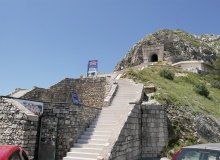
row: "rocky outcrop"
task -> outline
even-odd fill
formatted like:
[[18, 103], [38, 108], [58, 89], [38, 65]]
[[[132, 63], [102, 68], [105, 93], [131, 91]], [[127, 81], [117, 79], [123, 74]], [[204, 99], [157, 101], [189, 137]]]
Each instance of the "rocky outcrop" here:
[[194, 110], [191, 108], [184, 106], [177, 107], [175, 106], [169, 106], [167, 109], [167, 113], [169, 121], [169, 137], [171, 140], [175, 140], [175, 139], [180, 142], [189, 143], [201, 143], [205, 141], [214, 143], [219, 142], [220, 136], [220, 125], [218, 121], [215, 117], [216, 116], [208, 114], [210, 115], [203, 114]]
[[213, 63], [216, 58], [216, 54], [220, 54], [220, 36], [211, 34], [199, 35], [193, 35], [181, 30], [167, 30], [163, 29], [165, 30], [160, 30], [154, 33], [149, 35], [141, 40], [131, 48], [122, 60], [116, 65], [115, 70], [121, 70], [130, 67], [138, 65], [144, 62], [143, 57], [142, 47], [147, 46], [163, 44], [164, 46], [164, 55], [163, 60], [169, 63], [175, 63], [180, 61], [193, 60], [202, 60], [209, 63]]

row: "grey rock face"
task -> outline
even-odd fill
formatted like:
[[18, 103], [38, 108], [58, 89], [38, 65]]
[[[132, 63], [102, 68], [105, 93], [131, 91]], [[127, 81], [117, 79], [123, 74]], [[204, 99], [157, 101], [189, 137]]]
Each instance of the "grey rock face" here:
[[199, 35], [193, 35], [181, 30], [161, 30], [149, 35], [141, 40], [131, 48], [122, 60], [116, 65], [115, 70], [121, 70], [130, 67], [138, 65], [144, 62], [142, 49], [144, 46], [159, 45], [164, 44], [164, 55], [163, 60], [169, 63], [175, 63], [180, 61], [193, 60], [202, 60], [206, 62], [211, 63], [216, 59], [216, 55], [220, 53], [220, 36], [211, 34]]

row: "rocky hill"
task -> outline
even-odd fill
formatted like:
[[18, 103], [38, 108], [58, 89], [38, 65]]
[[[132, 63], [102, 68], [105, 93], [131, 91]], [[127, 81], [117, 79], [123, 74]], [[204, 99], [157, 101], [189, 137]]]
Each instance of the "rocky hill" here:
[[138, 65], [143, 63], [143, 56], [142, 47], [147, 46], [163, 44], [164, 46], [164, 54], [163, 61], [165, 61], [169, 64], [174, 63], [181, 61], [192, 60], [202, 60], [206, 62], [212, 63], [216, 59], [216, 55], [220, 53], [220, 36], [211, 34], [198, 35], [190, 34], [184, 31], [180, 30], [171, 30], [163, 29], [149, 35], [142, 39], [130, 49], [124, 58], [116, 65], [115, 70], [119, 70], [130, 67]]

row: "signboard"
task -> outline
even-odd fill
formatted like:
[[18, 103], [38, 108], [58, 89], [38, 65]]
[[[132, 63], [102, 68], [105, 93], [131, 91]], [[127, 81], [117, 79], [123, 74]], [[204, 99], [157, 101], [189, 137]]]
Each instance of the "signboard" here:
[[43, 114], [43, 103], [41, 102], [30, 101], [28, 100], [15, 99], [13, 99], [17, 101], [30, 111], [34, 113], [34, 114], [39, 116]]
[[98, 60], [90, 60], [88, 63], [87, 76], [88, 76], [92, 77], [97, 76], [98, 70]]
[[71, 92], [72, 97], [74, 105], [75, 104], [79, 104], [80, 103], [79, 100], [78, 96], [75, 92]]
[[80, 104], [80, 102], [78, 96], [76, 92], [70, 92], [69, 97], [68, 95], [67, 102], [69, 103]]

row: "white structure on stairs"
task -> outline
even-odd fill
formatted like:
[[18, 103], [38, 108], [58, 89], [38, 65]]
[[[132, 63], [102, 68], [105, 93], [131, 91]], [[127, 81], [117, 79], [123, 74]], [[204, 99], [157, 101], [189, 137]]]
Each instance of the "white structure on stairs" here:
[[[143, 84], [135, 84], [133, 81], [125, 79], [119, 79], [115, 81], [118, 83], [118, 89], [114, 98], [110, 106], [108, 107], [103, 107], [101, 113], [92, 123], [81, 136], [74, 145], [70, 152], [68, 152], [66, 157], [63, 158], [63, 160], [97, 160], [104, 148], [114, 144], [117, 139], [112, 138], [112, 136], [120, 132], [123, 126], [121, 124], [122, 121], [126, 121], [126, 119], [130, 111], [128, 107], [130, 102], [137, 102], [141, 100], [143, 89]], [[114, 141], [111, 140], [114, 139]]]

